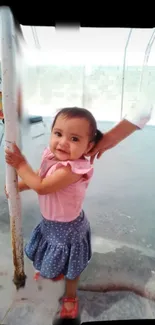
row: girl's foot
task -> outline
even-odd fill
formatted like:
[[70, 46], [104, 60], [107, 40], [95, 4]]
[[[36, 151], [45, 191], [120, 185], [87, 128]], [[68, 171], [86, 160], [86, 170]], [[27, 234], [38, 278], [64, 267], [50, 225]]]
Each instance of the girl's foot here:
[[62, 302], [60, 310], [58, 313], [58, 317], [62, 318], [66, 319], [64, 318], [77, 319], [79, 316], [79, 305], [78, 298], [63, 297], [62, 300]]
[[[55, 281], [54, 282], [62, 280], [64, 277], [64, 275], [62, 274], [57, 277], [49, 280]], [[34, 275], [34, 280], [38, 281], [41, 276], [39, 271], [36, 271]]]
[[64, 279], [64, 275], [62, 274], [61, 274], [55, 278], [51, 279], [53, 281], [59, 281], [63, 279]]
[[39, 271], [35, 271], [34, 278], [35, 281], [39, 280], [40, 276], [40, 272]]

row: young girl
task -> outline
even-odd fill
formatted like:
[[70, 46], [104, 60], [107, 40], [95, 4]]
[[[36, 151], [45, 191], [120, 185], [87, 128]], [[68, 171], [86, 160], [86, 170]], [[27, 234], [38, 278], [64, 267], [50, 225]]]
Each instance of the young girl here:
[[18, 174], [22, 180], [19, 184], [19, 191], [31, 189], [38, 193], [40, 209], [42, 217], [42, 220], [32, 233], [31, 237], [25, 248], [25, 252], [28, 257], [33, 263], [35, 269], [39, 271], [41, 276], [47, 278], [55, 280], [64, 275], [66, 282], [66, 289], [65, 293], [58, 316], [61, 318], [78, 318], [78, 309], [77, 288], [80, 275], [87, 266], [91, 258], [91, 241], [90, 226], [82, 207], [88, 185], [93, 174], [93, 168], [85, 156], [102, 137], [102, 133], [97, 130], [96, 122], [92, 114], [87, 109], [76, 108], [65, 108], [59, 111], [54, 120], [52, 126], [49, 147], [44, 151], [40, 168], [37, 173], [32, 169], [18, 148], [14, 144], [14, 151], [6, 150], [6, 162], [10, 165], [15, 168]]

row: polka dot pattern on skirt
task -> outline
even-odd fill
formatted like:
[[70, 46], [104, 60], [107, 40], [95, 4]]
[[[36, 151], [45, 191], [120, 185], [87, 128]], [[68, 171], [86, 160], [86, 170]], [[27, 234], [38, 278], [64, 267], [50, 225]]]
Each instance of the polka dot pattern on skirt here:
[[42, 220], [32, 233], [31, 237], [25, 248], [25, 252], [28, 258], [32, 261], [34, 266], [36, 270], [40, 271], [42, 277], [49, 278], [54, 278], [62, 274], [69, 279], [74, 279], [82, 273], [82, 272], [87, 266], [91, 258], [92, 253], [91, 250], [91, 235], [90, 226], [83, 210], [79, 217], [73, 221], [69, 222], [64, 222], [50, 221], [43, 218]]

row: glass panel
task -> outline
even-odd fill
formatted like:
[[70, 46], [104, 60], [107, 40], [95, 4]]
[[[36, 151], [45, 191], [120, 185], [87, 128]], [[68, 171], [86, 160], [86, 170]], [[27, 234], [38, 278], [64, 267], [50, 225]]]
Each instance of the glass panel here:
[[[89, 29], [85, 28], [80, 30], [80, 32], [68, 33], [60, 33], [51, 28], [41, 28], [37, 27], [36, 29], [41, 50], [40, 52], [31, 51], [27, 49], [25, 57], [29, 65], [29, 70], [38, 71], [36, 77], [39, 81], [34, 85], [40, 89], [34, 92], [38, 98], [42, 98], [42, 105], [52, 105], [54, 108], [66, 105], [81, 105], [89, 108], [98, 120], [108, 120], [115, 121], [120, 119], [121, 92], [122, 82], [122, 65], [124, 53], [124, 49], [129, 29]], [[57, 80], [59, 80], [59, 91], [57, 88]], [[33, 87], [28, 86], [31, 93]], [[46, 30], [46, 38], [43, 37]], [[40, 68], [34, 68], [37, 64]], [[47, 90], [51, 94], [47, 96]], [[45, 51], [49, 45], [48, 52]], [[44, 112], [49, 110], [46, 108]], [[24, 32], [25, 27], [22, 28]]]
[[151, 36], [153, 31], [152, 29], [141, 30], [139, 29], [133, 29], [127, 50], [126, 61], [125, 73], [124, 92], [123, 115], [124, 116], [131, 107], [136, 103], [138, 92], [140, 88], [141, 79], [142, 77], [142, 82], [141, 87], [142, 93], [147, 97], [149, 96], [148, 89], [148, 78], [150, 78], [150, 71], [152, 71], [152, 68], [145, 65], [143, 66], [145, 55], [146, 49]]

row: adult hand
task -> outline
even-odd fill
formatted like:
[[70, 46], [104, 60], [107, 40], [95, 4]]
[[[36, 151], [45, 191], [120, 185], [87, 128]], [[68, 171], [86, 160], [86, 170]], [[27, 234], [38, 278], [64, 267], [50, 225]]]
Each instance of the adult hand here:
[[110, 131], [106, 133], [105, 132], [103, 137], [97, 144], [97, 145], [86, 155], [90, 157], [90, 162], [93, 163], [95, 156], [98, 160], [104, 152], [109, 149], [110, 149], [116, 145], [117, 145], [118, 142], [111, 132]]
[[134, 132], [140, 128], [137, 126], [125, 119], [124, 119], [120, 121], [120, 122], [107, 132], [106, 133], [105, 132], [103, 137], [97, 144], [87, 155], [87, 156], [91, 157], [90, 160], [92, 164], [96, 155], [98, 160], [105, 151], [114, 147], [119, 143], [130, 135]]

